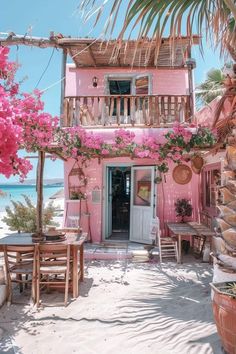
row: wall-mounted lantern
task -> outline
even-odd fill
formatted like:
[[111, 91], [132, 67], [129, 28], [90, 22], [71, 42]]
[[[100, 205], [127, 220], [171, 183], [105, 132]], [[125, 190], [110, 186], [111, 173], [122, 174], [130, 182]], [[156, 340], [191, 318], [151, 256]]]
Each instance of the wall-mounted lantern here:
[[93, 87], [97, 87], [98, 83], [98, 79], [95, 75], [92, 80]]
[[196, 63], [195, 59], [191, 58], [187, 58], [185, 62], [186, 66], [191, 69], [195, 69], [196, 67]]

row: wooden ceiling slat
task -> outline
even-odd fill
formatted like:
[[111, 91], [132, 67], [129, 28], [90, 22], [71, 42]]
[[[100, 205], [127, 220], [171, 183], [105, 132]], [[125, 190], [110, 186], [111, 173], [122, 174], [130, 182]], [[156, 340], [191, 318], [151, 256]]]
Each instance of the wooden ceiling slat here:
[[96, 66], [96, 61], [91, 48], [88, 43], [87, 46], [89, 54], [94, 66], [96, 67], [97, 65]]
[[[73, 44], [70, 48], [69, 52], [77, 67], [88, 67], [95, 66], [99, 67], [108, 66], [123, 66], [128, 67], [132, 66], [137, 67], [152, 67], [161, 66], [182, 67], [184, 64], [185, 54], [188, 46], [190, 41], [185, 38], [180, 40], [175, 40], [175, 47], [173, 53], [170, 46], [170, 41], [163, 41], [160, 48], [157, 60], [155, 58], [156, 42], [142, 41], [138, 43], [134, 41], [123, 42], [119, 49], [116, 41], [104, 42], [98, 41], [96, 42], [86, 43], [87, 48], [84, 51], [84, 40], [81, 44], [78, 39], [78, 45]], [[70, 45], [68, 41], [66, 45]], [[154, 65], [156, 61], [157, 65]]]

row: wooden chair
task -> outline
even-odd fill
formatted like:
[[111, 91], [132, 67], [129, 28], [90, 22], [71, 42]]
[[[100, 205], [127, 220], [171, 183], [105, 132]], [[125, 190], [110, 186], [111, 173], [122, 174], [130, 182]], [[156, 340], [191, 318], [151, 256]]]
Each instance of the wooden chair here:
[[160, 261], [161, 263], [163, 258], [169, 258], [173, 257], [176, 258], [177, 262], [179, 261], [178, 256], [178, 249], [177, 242], [178, 241], [173, 238], [169, 237], [161, 237], [160, 223], [158, 217], [152, 219], [150, 232], [151, 236], [151, 238], [155, 238], [155, 243], [158, 245], [159, 249], [159, 255]]
[[201, 224], [202, 224], [210, 228], [211, 230], [212, 228], [212, 217], [210, 215], [203, 211], [201, 211], [200, 214], [200, 220]]
[[193, 238], [193, 253], [196, 259], [197, 258], [201, 258], [203, 254], [204, 247], [206, 242], [206, 236], [202, 235], [194, 235]]
[[4, 248], [4, 255], [6, 271], [7, 287], [7, 301], [9, 305], [12, 301], [12, 282], [19, 283], [21, 292], [23, 290], [23, 286], [25, 283], [25, 287], [29, 283], [31, 283], [32, 289], [31, 295], [34, 303], [36, 298], [35, 294], [36, 276], [36, 250], [35, 246], [31, 246], [5, 245]]
[[58, 244], [44, 244], [38, 246], [37, 269], [36, 292], [36, 302], [38, 307], [40, 303], [40, 287], [46, 284], [47, 288], [51, 286], [59, 288], [63, 287], [65, 289], [64, 304], [66, 307], [68, 300], [69, 283], [70, 269], [70, 245], [63, 245], [56, 243]]

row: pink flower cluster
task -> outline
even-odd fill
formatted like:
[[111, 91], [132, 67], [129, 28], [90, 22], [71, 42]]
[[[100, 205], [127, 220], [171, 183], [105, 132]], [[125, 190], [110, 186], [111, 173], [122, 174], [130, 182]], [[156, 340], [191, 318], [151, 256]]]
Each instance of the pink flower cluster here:
[[137, 157], [142, 158], [149, 158], [153, 159], [157, 161], [162, 161], [162, 158], [160, 154], [160, 145], [155, 138], [151, 137], [145, 137], [144, 136], [142, 145], [136, 147], [134, 151], [134, 155]]
[[37, 90], [32, 94], [19, 94], [19, 84], [14, 81], [15, 73], [17, 67], [15, 63], [8, 62], [8, 57], [9, 49], [5, 47], [0, 47], [0, 172], [7, 177], [14, 175], [19, 175], [23, 180], [32, 167], [29, 161], [18, 156], [18, 150], [24, 148], [28, 151], [32, 151], [49, 146], [53, 142], [58, 122], [58, 118], [53, 118], [47, 113], [40, 112], [43, 108], [43, 104], [40, 98], [40, 94]]
[[[30, 107], [29, 104], [29, 98], [27, 97], [26, 107], [24, 107], [24, 101], [23, 103], [19, 100], [18, 104], [21, 108], [19, 113], [15, 116], [15, 121], [18, 125], [22, 127], [23, 132], [24, 148], [28, 151], [36, 151], [41, 148], [49, 147], [53, 144], [55, 135], [57, 130], [58, 123], [59, 121], [57, 117], [52, 117], [50, 114], [42, 112], [37, 111], [43, 106], [38, 98], [36, 100], [33, 94], [30, 98]], [[22, 108], [21, 104], [23, 104]]]
[[123, 149], [134, 142], [135, 135], [134, 133], [124, 129], [120, 129], [115, 131], [115, 147], [119, 149]]
[[189, 143], [192, 137], [192, 133], [185, 128], [183, 127], [182, 127], [178, 122], [173, 125], [173, 130], [171, 130], [166, 133], [164, 133], [164, 137], [166, 138], [170, 145], [180, 146], [184, 147], [185, 145]]
[[170, 134], [174, 137], [172, 138], [181, 137], [182, 137], [186, 145], [191, 140], [192, 136], [192, 132], [185, 128], [186, 127], [181, 126], [179, 122], [175, 122], [173, 126], [173, 130], [174, 134]]
[[89, 158], [95, 153], [101, 153], [104, 148], [103, 138], [99, 135], [87, 132], [83, 128], [79, 127], [69, 127], [71, 128], [66, 128], [58, 130], [57, 139], [58, 144], [61, 148], [65, 156], [70, 157], [76, 158], [79, 156], [86, 156]]
[[57, 141], [63, 152], [64, 156], [76, 158], [79, 156], [85, 156], [89, 159], [95, 155], [100, 156], [108, 156], [109, 154], [113, 154], [119, 155], [126, 152], [131, 154], [135, 145], [133, 141], [135, 137], [135, 134], [127, 130], [120, 129], [115, 131], [115, 138], [113, 143], [109, 144], [105, 143], [103, 138], [101, 135], [88, 132], [84, 129], [80, 127], [72, 127], [70, 128], [65, 128], [58, 131], [57, 137]]
[[0, 47], [0, 80], [4, 80], [6, 88], [10, 91], [12, 88], [14, 93], [14, 91], [18, 86], [18, 84], [13, 82], [16, 70], [17, 70], [17, 64], [13, 62], [9, 62], [8, 60], [9, 48], [5, 47]]

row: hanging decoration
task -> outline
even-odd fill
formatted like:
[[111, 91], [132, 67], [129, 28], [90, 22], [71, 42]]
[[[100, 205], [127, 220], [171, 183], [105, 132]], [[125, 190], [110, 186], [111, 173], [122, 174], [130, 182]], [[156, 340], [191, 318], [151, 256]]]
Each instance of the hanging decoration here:
[[83, 171], [78, 162], [76, 160], [71, 170], [68, 175], [68, 183], [69, 195], [69, 199], [77, 199], [79, 200], [86, 199], [86, 196], [84, 192], [84, 187], [86, 187], [87, 183], [87, 179]]
[[184, 164], [179, 164], [181, 165], [176, 166], [173, 171], [173, 178], [176, 183], [184, 185], [190, 182], [192, 177], [192, 172], [189, 166], [188, 166]]

